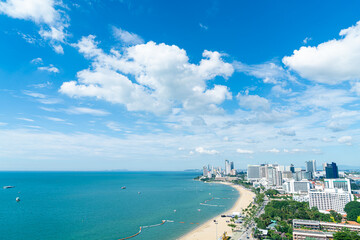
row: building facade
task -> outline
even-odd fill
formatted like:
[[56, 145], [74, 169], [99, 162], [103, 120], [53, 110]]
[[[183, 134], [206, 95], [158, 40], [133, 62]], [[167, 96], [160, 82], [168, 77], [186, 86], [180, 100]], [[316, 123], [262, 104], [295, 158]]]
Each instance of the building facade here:
[[316, 207], [321, 211], [326, 211], [333, 210], [335, 211], [343, 214], [345, 205], [351, 201], [352, 199], [351, 193], [349, 193], [341, 189], [326, 189], [323, 191], [309, 191], [309, 202], [310, 208], [315, 207]]

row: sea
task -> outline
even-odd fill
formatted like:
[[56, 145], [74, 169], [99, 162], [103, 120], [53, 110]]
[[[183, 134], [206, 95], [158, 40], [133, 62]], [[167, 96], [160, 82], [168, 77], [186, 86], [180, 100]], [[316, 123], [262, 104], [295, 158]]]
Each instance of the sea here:
[[[192, 179], [200, 174], [193, 172], [0, 172], [0, 240], [117, 240], [131, 236], [139, 232], [140, 226], [151, 226], [142, 229], [141, 233], [130, 239], [137, 240], [169, 240], [176, 239], [217, 215], [231, 208], [238, 197], [238, 192], [228, 185], [201, 182]], [[12, 185], [16, 188], [3, 189], [2, 186]], [[164, 224], [159, 225], [163, 220], [167, 220]], [[20, 198], [19, 203], [14, 199]], [[122, 189], [123, 185], [127, 189]]]

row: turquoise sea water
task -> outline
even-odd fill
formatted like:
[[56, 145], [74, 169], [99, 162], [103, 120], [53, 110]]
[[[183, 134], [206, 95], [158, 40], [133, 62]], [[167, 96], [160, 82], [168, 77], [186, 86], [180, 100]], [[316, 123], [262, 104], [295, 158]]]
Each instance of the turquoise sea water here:
[[[139, 226], [158, 224], [164, 219], [175, 221], [172, 223], [168, 222], [161, 226], [145, 229], [133, 240], [167, 240], [176, 239], [199, 225], [190, 223], [202, 223], [228, 209], [232, 206], [239, 194], [228, 186], [217, 184], [207, 184], [192, 180], [197, 174], [188, 172], [0, 172], [0, 240], [21, 240], [25, 239], [38, 240], [68, 240], [72, 239], [103, 240], [115, 240], [135, 234], [139, 230]], [[212, 198], [216, 198], [206, 203], [213, 205], [223, 205], [219, 207], [199, 205], [200, 203]], [[6, 185], [15, 185], [14, 189], [1, 189]], [[20, 202], [15, 201], [16, 196], [21, 198]], [[126, 186], [125, 191], [120, 188]]]

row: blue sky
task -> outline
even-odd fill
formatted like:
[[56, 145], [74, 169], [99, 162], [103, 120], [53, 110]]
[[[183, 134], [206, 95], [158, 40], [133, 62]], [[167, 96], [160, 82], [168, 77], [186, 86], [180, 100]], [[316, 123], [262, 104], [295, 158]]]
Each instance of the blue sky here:
[[334, 161], [341, 165], [359, 165], [360, 73], [360, 21], [358, 1], [284, 1], [167, 1], [125, 0], [99, 1], [1, 0], [0, 8], [0, 170], [96, 170], [119, 169], [142, 170], [178, 170], [198, 168], [205, 164], [223, 165], [224, 158], [234, 161], [237, 168], [245, 168], [247, 164], [269, 162], [302, 166], [306, 160], [315, 159], [320, 163]]

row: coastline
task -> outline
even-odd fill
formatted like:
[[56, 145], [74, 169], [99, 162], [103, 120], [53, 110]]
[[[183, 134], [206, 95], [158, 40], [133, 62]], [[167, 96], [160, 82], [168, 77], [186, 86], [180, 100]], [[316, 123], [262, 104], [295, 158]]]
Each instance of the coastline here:
[[[249, 190], [239, 185], [235, 185], [231, 183], [219, 182], [217, 183], [228, 185], [237, 190], [239, 194], [239, 196], [232, 208], [209, 220], [203, 224], [191, 231], [176, 240], [207, 240], [216, 239], [216, 231], [219, 238], [223, 232], [227, 232], [231, 237], [232, 233], [231, 227], [229, 227], [227, 222], [228, 218], [222, 218], [221, 215], [226, 214], [224, 215], [231, 214], [234, 212], [241, 212], [245, 208], [253, 201], [253, 197], [255, 197], [255, 194]], [[218, 222], [217, 226], [215, 225], [214, 220]]]

